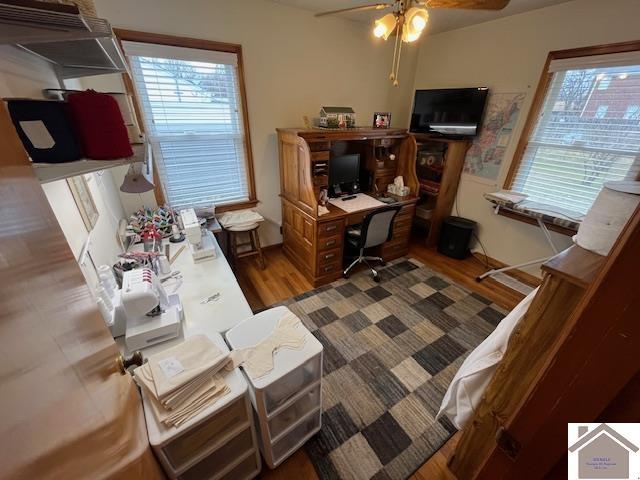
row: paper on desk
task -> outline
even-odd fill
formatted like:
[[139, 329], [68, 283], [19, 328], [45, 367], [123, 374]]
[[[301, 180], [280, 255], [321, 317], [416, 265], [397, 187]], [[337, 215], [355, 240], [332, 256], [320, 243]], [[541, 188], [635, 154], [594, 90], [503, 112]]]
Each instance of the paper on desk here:
[[386, 206], [386, 204], [365, 194], [359, 193], [361, 194], [356, 194], [356, 198], [350, 200], [344, 201], [340, 199], [330, 199], [329, 203], [349, 213]]

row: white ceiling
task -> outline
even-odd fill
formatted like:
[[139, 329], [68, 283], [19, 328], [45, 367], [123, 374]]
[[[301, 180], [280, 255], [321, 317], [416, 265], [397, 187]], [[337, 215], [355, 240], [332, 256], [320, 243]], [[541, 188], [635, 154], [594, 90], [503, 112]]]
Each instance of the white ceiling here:
[[[570, 0], [511, 0], [508, 6], [498, 11], [487, 11], [452, 9], [429, 9], [430, 17], [428, 31], [433, 34], [455, 29], [533, 10], [566, 2]], [[369, 4], [378, 3], [378, 0], [271, 0], [275, 2], [308, 10], [311, 15], [317, 12], [333, 10]], [[358, 12], [339, 14], [340, 17], [358, 22], [373, 23], [374, 19], [381, 17], [384, 11], [378, 10]]]

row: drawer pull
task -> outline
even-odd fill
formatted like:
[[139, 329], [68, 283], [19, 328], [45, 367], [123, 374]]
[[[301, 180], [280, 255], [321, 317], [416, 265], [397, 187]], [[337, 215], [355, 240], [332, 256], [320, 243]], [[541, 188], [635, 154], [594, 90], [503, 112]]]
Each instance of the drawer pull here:
[[325, 230], [327, 232], [333, 231], [337, 229], [337, 225], [330, 225], [326, 227]]
[[334, 265], [332, 265], [324, 267], [324, 272], [328, 272], [334, 269]]
[[332, 258], [335, 257], [335, 253], [330, 253], [325, 255], [324, 254], [324, 259], [327, 260]]
[[325, 246], [330, 247], [328, 246], [332, 246], [336, 244], [336, 240], [334, 239], [330, 240], [325, 243]]

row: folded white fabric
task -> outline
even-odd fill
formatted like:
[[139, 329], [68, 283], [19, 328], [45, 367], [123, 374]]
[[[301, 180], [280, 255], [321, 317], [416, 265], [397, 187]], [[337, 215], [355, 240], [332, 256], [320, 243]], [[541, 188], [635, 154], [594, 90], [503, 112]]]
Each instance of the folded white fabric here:
[[177, 426], [195, 415], [229, 391], [220, 370], [231, 366], [229, 354], [223, 352], [204, 335], [198, 335], [189, 338], [182, 343], [157, 354], [150, 356], [147, 363], [134, 370], [134, 379], [139, 386], [144, 389], [150, 398], [153, 409], [159, 421], [168, 426]]
[[242, 365], [248, 375], [253, 379], [259, 378], [267, 374], [273, 370], [274, 366], [274, 355], [281, 348], [300, 349], [304, 347], [306, 340], [306, 330], [297, 316], [288, 310], [279, 320], [277, 325], [271, 334], [254, 346], [242, 349], [234, 350], [230, 353], [234, 366]]
[[224, 212], [218, 219], [219, 222], [224, 228], [237, 230], [242, 229], [246, 229], [260, 222], [264, 221], [264, 218], [258, 213], [252, 210], [241, 210], [237, 211]]
[[458, 429], [462, 429], [472, 417], [503, 356], [512, 332], [527, 311], [539, 288], [536, 288], [519, 303], [498, 325], [494, 331], [477, 347], [470, 354], [465, 360], [454, 377], [444, 397], [439, 411], [436, 418], [446, 415]]

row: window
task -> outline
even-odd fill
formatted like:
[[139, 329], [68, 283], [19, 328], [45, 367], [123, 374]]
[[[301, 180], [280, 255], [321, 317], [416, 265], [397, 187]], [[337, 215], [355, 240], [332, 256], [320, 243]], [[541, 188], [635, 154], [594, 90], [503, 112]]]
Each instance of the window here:
[[[640, 96], [640, 51], [575, 57], [550, 56], [549, 69], [541, 84], [538, 94], [543, 99], [531, 112], [505, 187], [528, 195], [530, 200], [546, 204], [561, 211], [569, 210], [578, 214], [586, 214], [605, 182], [635, 176], [640, 162], [640, 118], [637, 107]], [[602, 82], [607, 79], [607, 89], [601, 89]]]
[[[166, 199], [170, 205], [177, 209], [202, 206], [240, 204], [254, 201], [250, 147], [243, 112], [245, 106], [241, 88], [241, 74], [238, 52], [213, 50], [124, 40], [122, 44], [130, 65], [132, 78], [144, 121], [147, 136], [152, 146], [154, 158]], [[171, 40], [175, 42], [175, 37], [160, 37]]]

